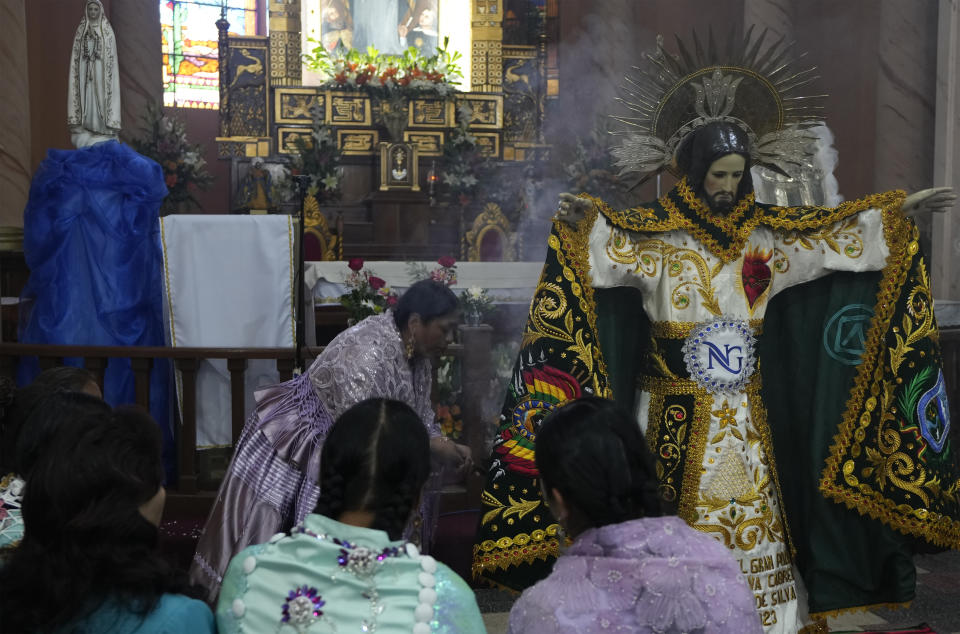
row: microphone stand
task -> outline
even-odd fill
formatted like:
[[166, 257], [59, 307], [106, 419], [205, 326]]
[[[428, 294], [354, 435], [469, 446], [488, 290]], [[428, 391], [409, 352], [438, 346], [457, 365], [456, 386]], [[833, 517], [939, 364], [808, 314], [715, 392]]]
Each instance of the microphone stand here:
[[305, 367], [304, 360], [305, 338], [305, 279], [304, 275], [305, 261], [304, 235], [305, 229], [305, 201], [310, 181], [310, 176], [301, 174], [293, 177], [297, 181], [299, 200], [298, 221], [298, 234], [295, 277], [296, 283], [295, 332], [296, 332], [295, 367], [303, 371]]

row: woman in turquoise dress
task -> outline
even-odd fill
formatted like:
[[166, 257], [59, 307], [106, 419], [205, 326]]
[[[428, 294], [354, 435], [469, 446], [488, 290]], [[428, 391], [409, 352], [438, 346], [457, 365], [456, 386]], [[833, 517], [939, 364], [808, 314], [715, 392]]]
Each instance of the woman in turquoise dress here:
[[223, 581], [216, 613], [220, 633], [290, 632], [295, 633], [345, 631], [485, 633], [485, 629], [472, 591], [457, 574], [401, 538], [408, 519], [417, 505], [430, 470], [430, 452], [427, 432], [414, 410], [400, 401], [370, 398], [350, 408], [333, 425], [322, 448], [320, 486], [322, 492], [315, 511], [288, 533], [278, 533], [266, 543], [248, 547], [231, 560]]
[[108, 409], [99, 398], [74, 393], [69, 397], [89, 401], [89, 411], [64, 420], [30, 472], [23, 500], [24, 538], [0, 568], [0, 628], [4, 632], [44, 632], [82, 634], [214, 634], [213, 614], [188, 583], [186, 574], [173, 569], [157, 550], [158, 528], [165, 499], [160, 432], [155, 422], [143, 411], [131, 408]]

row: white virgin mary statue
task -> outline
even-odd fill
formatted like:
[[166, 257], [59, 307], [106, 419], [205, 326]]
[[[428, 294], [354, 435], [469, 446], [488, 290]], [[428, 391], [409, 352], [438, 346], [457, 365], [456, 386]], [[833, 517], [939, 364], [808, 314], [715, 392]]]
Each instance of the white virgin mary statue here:
[[114, 32], [104, 14], [104, 10], [100, 0], [87, 0], [83, 17], [75, 35], [71, 56], [69, 77], [67, 121], [75, 147], [80, 148], [116, 138], [121, 127], [121, 115], [118, 65]]

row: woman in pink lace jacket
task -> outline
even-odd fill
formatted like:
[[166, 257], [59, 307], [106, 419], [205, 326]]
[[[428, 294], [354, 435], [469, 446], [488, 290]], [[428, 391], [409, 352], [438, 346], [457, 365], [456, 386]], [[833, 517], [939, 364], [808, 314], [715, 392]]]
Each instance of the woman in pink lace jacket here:
[[274, 534], [288, 530], [312, 512], [319, 496], [318, 479], [321, 445], [334, 420], [353, 405], [368, 398], [386, 398], [405, 402], [420, 416], [431, 438], [431, 451], [436, 463], [469, 469], [469, 450], [440, 436], [430, 398], [432, 378], [430, 359], [441, 354], [451, 340], [459, 318], [457, 296], [443, 284], [427, 280], [412, 285], [400, 298], [395, 310], [369, 317], [335, 337], [302, 376], [256, 392], [257, 407], [246, 424], [198, 544], [190, 572], [191, 580], [208, 588], [208, 601], [215, 604], [224, 572], [233, 556], [249, 545], [265, 542]]
[[762, 631], [752, 595], [734, 559], [715, 538], [692, 529], [679, 517], [662, 515], [649, 453], [636, 421], [603, 399], [585, 398], [566, 404], [545, 420], [537, 436], [536, 464], [549, 508], [574, 543], [558, 557], [550, 576], [525, 591], [510, 612], [510, 631], [516, 634], [618, 632], [700, 632], [748, 634]]

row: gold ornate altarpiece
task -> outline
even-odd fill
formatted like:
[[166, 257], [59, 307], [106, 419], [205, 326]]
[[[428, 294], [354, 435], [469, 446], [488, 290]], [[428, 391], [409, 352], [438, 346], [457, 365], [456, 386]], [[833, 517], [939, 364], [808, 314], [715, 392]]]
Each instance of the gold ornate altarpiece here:
[[[220, 21], [220, 76], [221, 90], [219, 152], [221, 158], [245, 158], [293, 152], [294, 138], [310, 134], [313, 107], [319, 108], [324, 122], [335, 128], [340, 149], [348, 156], [375, 156], [383, 136], [377, 122], [376, 104], [362, 92], [345, 92], [302, 85], [301, 48], [301, 0], [269, 0], [269, 37], [228, 36], [226, 22]], [[543, 36], [537, 45], [504, 45], [503, 0], [472, 0], [471, 29], [470, 92], [458, 93], [453, 100], [427, 96], [408, 100], [408, 123], [402, 141], [417, 144], [420, 157], [440, 156], [447, 130], [456, 125], [461, 103], [469, 105], [472, 112], [468, 127], [488, 156], [497, 160], [522, 161], [546, 157], [548, 150], [542, 139], [544, 101], [557, 93], [555, 75]]]

